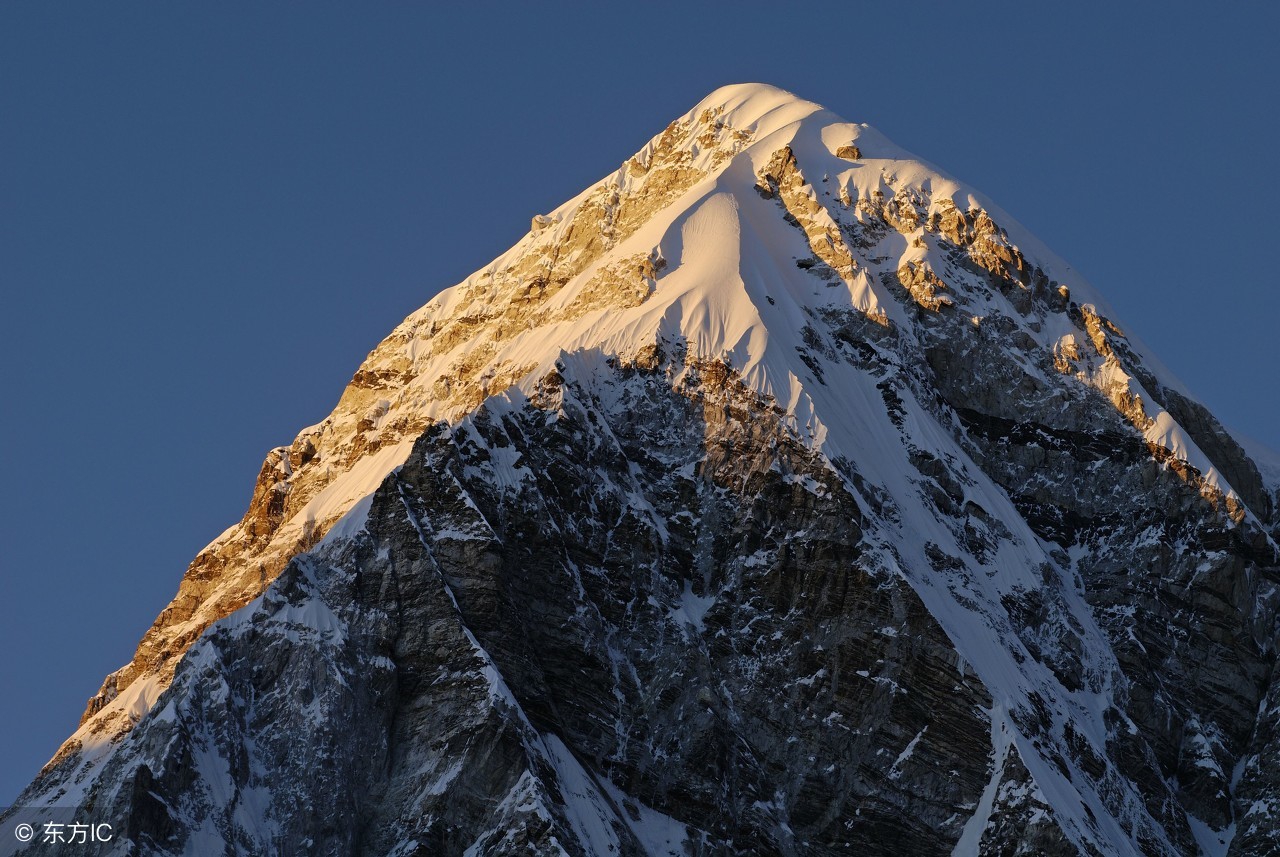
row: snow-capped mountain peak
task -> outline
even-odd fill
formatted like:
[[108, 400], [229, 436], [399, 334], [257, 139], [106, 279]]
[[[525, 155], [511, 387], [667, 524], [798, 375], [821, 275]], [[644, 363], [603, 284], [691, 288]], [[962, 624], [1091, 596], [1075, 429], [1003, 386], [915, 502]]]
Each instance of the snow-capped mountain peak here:
[[[569, 853], [715, 853], [758, 839], [773, 853], [827, 853], [854, 842], [871, 852], [900, 835], [920, 849], [968, 854], [999, 847], [1113, 854], [1210, 851], [1254, 818], [1250, 842], [1271, 842], [1268, 709], [1277, 495], [1248, 453], [1116, 320], [1096, 291], [991, 201], [863, 126], [767, 84], [739, 84], [716, 90], [606, 177], [550, 213], [532, 215], [530, 232], [498, 259], [414, 312], [367, 356], [330, 416], [266, 457], [247, 516], [202, 551], [129, 665], [107, 679], [75, 734], [24, 797], [51, 804], [97, 799], [138, 814], [137, 831], [174, 850], [203, 836], [240, 837], [248, 851], [294, 846], [317, 800], [331, 801], [342, 818], [395, 820], [380, 849], [471, 847], [471, 854], [567, 840]], [[260, 754], [276, 740], [271, 717], [318, 730], [301, 755], [325, 775], [304, 788], [289, 763]], [[132, 789], [165, 795], [170, 827], [156, 827]], [[402, 730], [427, 712], [445, 726], [430, 747]], [[481, 810], [450, 785], [466, 777], [491, 801]], [[507, 749], [507, 762], [476, 756], [477, 740]], [[179, 778], [178, 746], [195, 767], [194, 780]], [[259, 681], [264, 668], [304, 702]], [[333, 737], [358, 716], [357, 736]]]

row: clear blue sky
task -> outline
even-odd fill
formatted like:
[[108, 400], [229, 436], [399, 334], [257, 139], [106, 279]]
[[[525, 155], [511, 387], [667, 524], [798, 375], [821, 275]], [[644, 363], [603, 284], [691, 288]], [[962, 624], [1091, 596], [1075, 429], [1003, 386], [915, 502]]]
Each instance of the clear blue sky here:
[[1280, 296], [1272, 254], [1280, 221], [1275, 37], [1280, 28], [1276, 4], [843, 3], [381, 4], [8, 3], [0, 7], [0, 403], [0, 455], [0, 805], [14, 797], [73, 727], [104, 674], [124, 663], [198, 550], [242, 514], [264, 452], [326, 414], [364, 355], [405, 315], [511, 245], [530, 221], [610, 171], [715, 86], [752, 79], [777, 84], [862, 122], [987, 193], [1093, 281], [1137, 334], [1228, 424], [1280, 448], [1274, 355]]

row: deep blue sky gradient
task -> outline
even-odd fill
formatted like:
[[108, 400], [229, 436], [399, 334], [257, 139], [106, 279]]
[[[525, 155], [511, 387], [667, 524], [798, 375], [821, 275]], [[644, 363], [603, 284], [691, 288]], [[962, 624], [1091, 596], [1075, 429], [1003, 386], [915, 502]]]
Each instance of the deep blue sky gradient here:
[[1092, 281], [1134, 331], [1228, 424], [1280, 448], [1273, 354], [1280, 308], [1273, 255], [1278, 230], [1276, 4], [845, 3], [826, 4], [343, 4], [9, 3], [0, 10], [0, 473], [0, 805], [13, 798], [70, 732], [102, 676], [125, 662], [197, 551], [242, 514], [264, 453], [327, 413], [364, 355], [407, 314], [514, 243], [530, 221], [609, 172], [715, 86], [752, 79], [777, 84], [862, 122], [987, 193]]

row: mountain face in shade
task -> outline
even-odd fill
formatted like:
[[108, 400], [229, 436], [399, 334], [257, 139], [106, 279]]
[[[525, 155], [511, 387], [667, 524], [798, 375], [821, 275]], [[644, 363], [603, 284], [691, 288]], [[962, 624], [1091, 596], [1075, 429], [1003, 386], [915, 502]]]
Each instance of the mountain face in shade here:
[[[1248, 451], [1131, 336], [1088, 284], [995, 205], [873, 131], [767, 85], [718, 89], [602, 181], [533, 223], [516, 247], [407, 318], [365, 360], [330, 416], [266, 456], [247, 515], [199, 554], [129, 664], [107, 678], [82, 723], [19, 801], [32, 819], [91, 814], [116, 826], [106, 853], [396, 855], [1176, 855], [1280, 853], [1280, 684], [1275, 681], [1280, 468], [1265, 451]], [[22, 853], [59, 853], [39, 840]]]

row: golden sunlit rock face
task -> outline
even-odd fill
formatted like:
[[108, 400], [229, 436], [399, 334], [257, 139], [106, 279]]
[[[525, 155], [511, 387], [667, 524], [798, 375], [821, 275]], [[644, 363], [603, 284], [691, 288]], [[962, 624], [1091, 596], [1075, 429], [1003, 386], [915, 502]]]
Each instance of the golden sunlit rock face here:
[[[355, 374], [332, 414], [319, 424], [303, 430], [291, 445], [268, 452], [244, 519], [199, 554], [184, 577], [176, 596], [144, 637], [132, 662], [106, 679], [100, 692], [90, 700], [81, 724], [93, 735], [112, 740], [131, 726], [131, 719], [98, 712], [139, 677], [155, 676], [163, 687], [171, 680], [175, 661], [209, 624], [255, 599], [292, 556], [313, 546], [342, 514], [407, 454], [410, 445], [434, 419], [464, 414], [527, 375], [535, 365], [515, 362], [500, 355], [501, 346], [525, 330], [578, 319], [591, 312], [635, 305], [648, 298], [664, 260], [655, 253], [638, 254], [593, 267], [594, 263], [655, 214], [742, 149], [752, 133], [727, 126], [710, 107], [697, 116], [674, 122], [616, 173], [599, 184], [566, 212], [538, 220], [530, 236], [493, 264], [410, 318], [374, 349]], [[594, 269], [568, 300], [552, 299], [589, 266]]]

